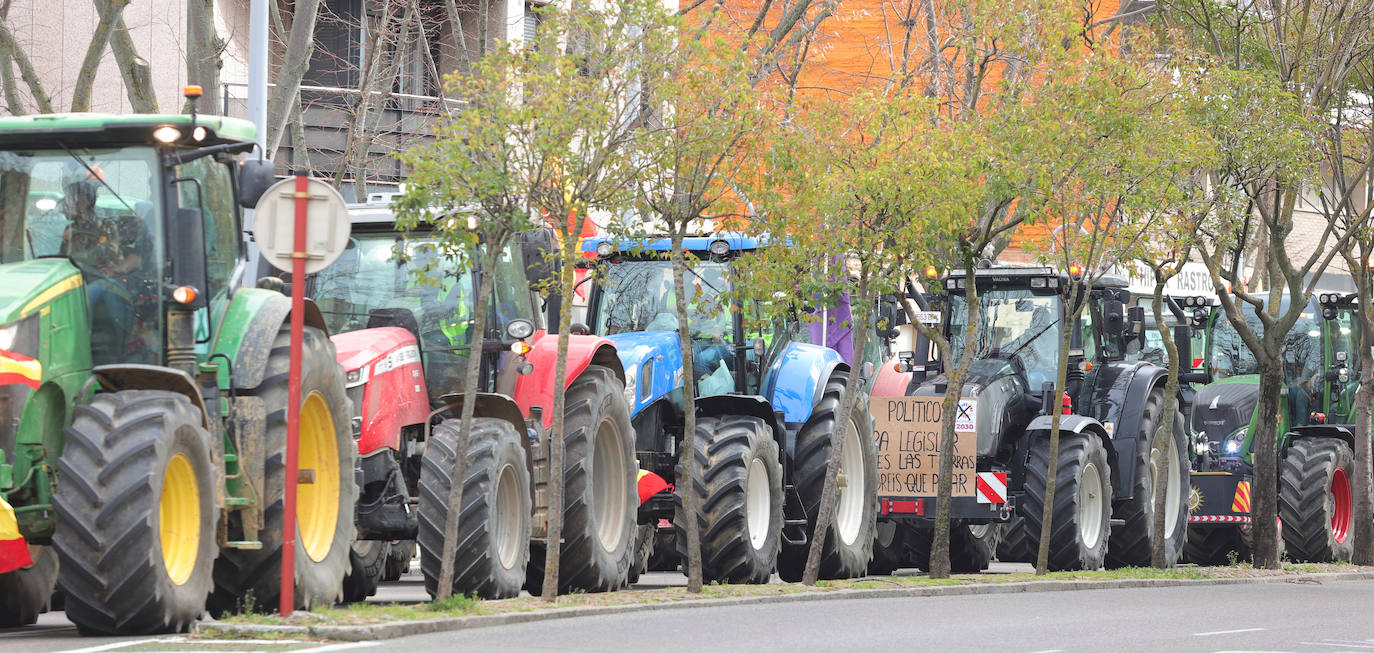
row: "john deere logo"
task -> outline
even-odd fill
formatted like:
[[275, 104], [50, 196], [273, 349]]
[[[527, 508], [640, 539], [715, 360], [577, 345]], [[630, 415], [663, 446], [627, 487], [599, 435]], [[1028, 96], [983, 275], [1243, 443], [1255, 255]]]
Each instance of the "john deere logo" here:
[[1188, 501], [1188, 509], [1190, 514], [1198, 510], [1202, 506], [1203, 500], [1203, 496], [1200, 490], [1195, 486], [1191, 486]]

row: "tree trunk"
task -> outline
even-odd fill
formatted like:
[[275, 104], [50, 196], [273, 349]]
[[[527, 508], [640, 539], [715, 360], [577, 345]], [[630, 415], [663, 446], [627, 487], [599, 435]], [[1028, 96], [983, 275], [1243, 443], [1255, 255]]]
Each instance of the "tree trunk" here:
[[29, 89], [39, 113], [52, 113], [54, 108], [42, 82], [22, 48], [9, 30], [5, 21], [0, 21], [0, 46], [19, 68], [20, 75]]
[[680, 476], [677, 481], [686, 517], [687, 589], [688, 593], [699, 593], [703, 590], [700, 530], [697, 517], [699, 509], [697, 495], [693, 488], [697, 462], [695, 457], [696, 419], [695, 411], [696, 383], [684, 280], [686, 263], [682, 249], [683, 235], [689, 221], [685, 215], [681, 219], [672, 222], [672, 251], [671, 255], [676, 313], [684, 371], [683, 384], [684, 408], [684, 441], [679, 450]]
[[1070, 302], [1074, 310], [1065, 312], [1064, 322], [1061, 326], [1061, 336], [1054, 392], [1050, 402], [1051, 408], [1051, 424], [1050, 428], [1047, 477], [1038, 552], [1036, 560], [1035, 571], [1036, 575], [1042, 575], [1048, 572], [1048, 559], [1057, 484], [1058, 462], [1061, 417], [1060, 400], [1065, 390], [1071, 336], [1082, 306], [1087, 300], [1085, 288], [1081, 299], [1072, 296], [1083, 287], [1074, 283], [1070, 288]]
[[1181, 365], [1179, 348], [1165, 323], [1163, 311], [1165, 282], [1169, 279], [1156, 271], [1153, 312], [1156, 326], [1161, 335], [1168, 357], [1168, 362], [1164, 409], [1156, 431], [1152, 436], [1152, 453], [1155, 469], [1160, 470], [1161, 475], [1157, 475], [1152, 487], [1154, 508], [1151, 529], [1151, 567], [1164, 568], [1174, 565], [1172, 560], [1166, 560], [1165, 533], [1167, 528], [1166, 519], [1166, 503], [1168, 480], [1162, 476], [1171, 462], [1165, 461], [1160, 453], [1165, 452], [1165, 445], [1172, 440], [1174, 416], [1178, 409], [1179, 374]]
[[[564, 494], [564, 452], [567, 361], [571, 316], [571, 300], [560, 303], [560, 320], [554, 381], [553, 426], [548, 443], [548, 494], [545, 571], [542, 592], [543, 600], [551, 602], [557, 599], [561, 553]], [[567, 232], [563, 234], [562, 250], [563, 264], [560, 269], [559, 292], [564, 297], [573, 298], [574, 286], [574, 266], [568, 262], [577, 260], [578, 229], [574, 229], [571, 214], [566, 224]], [[576, 220], [580, 228], [581, 219]]]
[[440, 600], [451, 596], [454, 581], [460, 520], [463, 501], [463, 494], [468, 464], [467, 451], [476, 403], [476, 394], [480, 388], [482, 353], [482, 345], [485, 337], [487, 316], [495, 275], [495, 260], [502, 248], [488, 242], [485, 253], [479, 253], [478, 257], [484, 265], [478, 270], [480, 276], [478, 294], [473, 313], [473, 322], [468, 332], [468, 360], [465, 375], [464, 400], [461, 413], [460, 431], [456, 449], [455, 466], [448, 498], [445, 523], [440, 577], [435, 598]]
[[[936, 513], [930, 558], [929, 577], [934, 578], [947, 578], [951, 575], [950, 550], [950, 526], [952, 506], [952, 476], [956, 413], [959, 401], [962, 397], [962, 387], [975, 356], [980, 316], [980, 311], [974, 263], [971, 258], [965, 267], [965, 297], [967, 317], [963, 335], [964, 340], [963, 347], [958, 363], [949, 371], [946, 393], [942, 403], [940, 458], [939, 476], [937, 482]], [[950, 343], [941, 346], [942, 357], [953, 351]]]
[[127, 4], [127, 0], [110, 0], [106, 2], [95, 0], [98, 13], [98, 21], [91, 37], [74, 85], [71, 108], [73, 112], [89, 112], [92, 89], [103, 55], [109, 41], [114, 22]]
[[214, 0], [187, 0], [187, 83], [202, 86], [203, 91], [214, 98], [220, 90], [220, 70], [222, 65], [221, 56], [226, 44], [219, 37], [215, 29], [214, 14]]
[[308, 144], [306, 139], [300, 93], [298, 92], [292, 107], [290, 122], [293, 158], [293, 165], [298, 171], [303, 170], [309, 172], [312, 168], [308, 150]]
[[[835, 429], [831, 435], [831, 447], [827, 460], [827, 467], [819, 507], [804, 569], [802, 584], [812, 586], [819, 580], [819, 567], [836, 507], [837, 479], [842, 452], [850, 424], [852, 411], [862, 382], [859, 369], [855, 367], [850, 371], [836, 416]], [[854, 359], [856, 364], [860, 362], [870, 328], [871, 309], [875, 298], [871, 296], [868, 271], [862, 262], [856, 300], [851, 296], [850, 307], [859, 306], [858, 310], [851, 311]]]
[[[1253, 531], [1253, 567], [1260, 569], [1279, 569], [1280, 563], [1278, 554], [1277, 509], [1277, 417], [1280, 408], [1283, 371], [1281, 360], [1264, 353], [1257, 353], [1260, 375], [1257, 427], [1253, 436], [1251, 449], [1254, 465], [1252, 501]], [[1265, 332], [1263, 342], [1267, 349], [1272, 332]]]
[[268, 104], [268, 117], [267, 134], [265, 134], [266, 152], [275, 153], [281, 142], [290, 116], [298, 115], [299, 99], [299, 87], [304, 75], [308, 70], [314, 46], [314, 35], [319, 0], [296, 0], [295, 9], [285, 52], [281, 66], [277, 70], [276, 83]]
[[1352, 486], [1353, 498], [1354, 547], [1352, 563], [1358, 565], [1374, 565], [1374, 503], [1371, 499], [1371, 407], [1374, 403], [1374, 335], [1374, 309], [1371, 304], [1370, 276], [1355, 274], [1359, 299], [1356, 309], [1356, 315], [1360, 329], [1360, 345], [1358, 349], [1360, 372], [1360, 384], [1355, 396], [1356, 427], [1355, 432], [1355, 473]]
[[158, 107], [150, 69], [146, 60], [139, 56], [122, 17], [117, 16], [110, 40], [110, 47], [122, 76], [133, 113], [157, 113]]

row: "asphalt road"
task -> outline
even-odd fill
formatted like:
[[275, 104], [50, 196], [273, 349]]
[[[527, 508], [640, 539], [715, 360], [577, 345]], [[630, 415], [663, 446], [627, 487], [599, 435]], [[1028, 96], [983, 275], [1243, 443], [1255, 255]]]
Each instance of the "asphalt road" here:
[[1368, 620], [1366, 606], [1374, 605], [1374, 582], [1335, 582], [1107, 590], [919, 598], [843, 600], [645, 612], [485, 628], [392, 640], [385, 645], [394, 650], [605, 651], [746, 651], [750, 653], [818, 651], [994, 651], [998, 653], [1071, 651], [1374, 651], [1374, 622]]
[[[729, 651], [898, 650], [1029, 652], [1065, 651], [1374, 651], [1374, 623], [1364, 619], [1365, 606], [1374, 605], [1374, 581], [1063, 592], [925, 598], [848, 600], [659, 611], [486, 628], [393, 640], [382, 645], [391, 650], [611, 651]], [[98, 651], [204, 650], [208, 644], [138, 638], [81, 638], [60, 611], [43, 615], [36, 626], [0, 632], [0, 651]], [[417, 569], [396, 582], [384, 584], [372, 601], [413, 602], [428, 600]], [[218, 644], [216, 650], [309, 650], [318, 644], [247, 642]], [[650, 573], [636, 587], [649, 588], [686, 584], [680, 573]], [[1028, 565], [993, 564], [992, 573], [1030, 570]]]

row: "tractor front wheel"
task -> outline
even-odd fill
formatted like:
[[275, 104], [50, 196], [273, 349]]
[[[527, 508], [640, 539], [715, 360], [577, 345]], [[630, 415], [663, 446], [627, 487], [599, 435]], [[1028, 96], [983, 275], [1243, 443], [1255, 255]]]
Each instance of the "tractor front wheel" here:
[[1032, 544], [1032, 540], [1025, 527], [1025, 520], [1019, 507], [1002, 529], [1002, 535], [997, 547], [995, 558], [1001, 562], [1028, 562], [1033, 563], [1037, 553]]
[[783, 518], [782, 474], [778, 447], [768, 426], [760, 418], [749, 416], [698, 417], [694, 442], [695, 463], [690, 484], [678, 484], [674, 523], [680, 560], [687, 561], [686, 511], [681, 492], [696, 492], [703, 582], [767, 583], [777, 563]]
[[1333, 438], [1315, 437], [1295, 440], [1285, 452], [1279, 466], [1279, 515], [1282, 525], [1283, 542], [1293, 560], [1303, 562], [1336, 562], [1349, 561], [1353, 555], [1354, 537], [1352, 504], [1354, 469], [1353, 452], [1346, 442]]
[[[600, 592], [619, 589], [626, 586], [633, 554], [638, 500], [636, 486], [635, 440], [621, 383], [610, 369], [599, 365], [590, 365], [566, 390], [563, 482], [564, 494], [562, 534], [563, 544], [560, 556], [559, 593], [574, 591]], [[526, 582], [532, 593], [541, 592], [545, 564], [544, 543], [536, 543], [531, 549], [531, 562]]]
[[[850, 413], [840, 457], [834, 509], [829, 530], [825, 534], [819, 573], [821, 580], [850, 578], [864, 574], [871, 558], [878, 509], [876, 447], [869, 415], [862, 407], [868, 403], [862, 400]], [[807, 516], [806, 532], [808, 544], [796, 546], [783, 545], [778, 562], [778, 574], [784, 581], [794, 582], [801, 581], [809, 552], [809, 539], [816, 537], [815, 524], [827, 473], [833, 438], [837, 429], [836, 421], [848, 376], [845, 372], [836, 372], [829, 380], [812, 416], [797, 434], [794, 463], [801, 513]]]
[[[1155, 446], [1156, 431], [1162, 420], [1163, 391], [1155, 388], [1147, 398], [1135, 438], [1136, 445], [1133, 496], [1118, 505], [1113, 517], [1122, 520], [1120, 525], [1112, 529], [1105, 565], [1110, 568], [1131, 566], [1146, 567], [1151, 565], [1155, 513], [1159, 508], [1165, 511], [1164, 549], [1165, 563], [1171, 566], [1182, 555], [1187, 523], [1190, 465], [1182, 415], [1175, 413], [1170, 434], [1161, 446]], [[1165, 483], [1165, 504], [1161, 507], [1154, 504], [1157, 483]], [[1155, 459], [1156, 453], [1163, 460], [1162, 466]]]
[[873, 554], [867, 569], [868, 575], [889, 575], [899, 569], [910, 566], [912, 557], [909, 543], [911, 526], [894, 520], [878, 520], [875, 525], [873, 549]]
[[397, 581], [409, 570], [411, 561], [415, 554], [416, 544], [414, 540], [398, 540], [390, 543], [382, 581], [386, 582]]
[[1052, 571], [1071, 570], [1096, 570], [1103, 566], [1111, 528], [1111, 502], [1112, 490], [1106, 452], [1101, 441], [1095, 434], [1062, 432], [1060, 438], [1058, 460], [1049, 461], [1049, 437], [1038, 437], [1031, 447], [1026, 469], [1024, 501], [1017, 508], [1023, 512], [1024, 522], [1033, 550], [1039, 551], [1046, 491], [1050, 482], [1049, 470], [1056, 469], [1054, 506], [1049, 536], [1048, 569]]
[[[530, 479], [525, 452], [513, 425], [502, 419], [474, 416], [465, 452], [467, 463], [458, 528], [452, 592], [490, 600], [518, 596], [530, 553], [531, 516]], [[461, 419], [447, 419], [435, 427], [423, 454], [419, 484], [419, 544], [425, 588], [431, 596], [437, 596], [442, 570], [445, 531], [455, 463], [459, 454]]]
[[20, 627], [35, 623], [39, 615], [49, 609], [57, 578], [58, 562], [56, 553], [50, 546], [28, 545], [32, 565], [0, 575], [0, 628]]
[[[344, 375], [336, 360], [334, 346], [320, 329], [306, 327], [303, 334], [298, 486], [297, 493], [294, 603], [298, 609], [332, 605], [341, 599], [344, 579], [349, 569], [351, 545], [354, 538], [354, 507], [358, 494], [354, 473], [356, 445], [351, 436], [349, 402], [344, 389]], [[275, 611], [280, 603], [284, 508], [290, 328], [283, 324], [274, 338], [262, 384], [244, 394], [260, 399], [265, 409], [264, 442], [259, 443], [266, 456], [262, 526], [258, 533], [261, 549], [224, 549], [215, 565], [215, 588], [209, 599], [209, 610], [216, 615], [246, 610]]]
[[343, 601], [347, 603], [361, 602], [374, 595], [383, 576], [390, 546], [390, 542], [383, 540], [357, 540], [350, 546], [350, 569], [342, 588]]
[[52, 542], [60, 560], [58, 582], [64, 592], [66, 616], [85, 634], [140, 634], [184, 631], [203, 613], [216, 554], [215, 525], [219, 522], [209, 438], [199, 410], [183, 395], [167, 391], [129, 390], [97, 395], [87, 404], [77, 406], [58, 465], [60, 483], [53, 501], [58, 523]]

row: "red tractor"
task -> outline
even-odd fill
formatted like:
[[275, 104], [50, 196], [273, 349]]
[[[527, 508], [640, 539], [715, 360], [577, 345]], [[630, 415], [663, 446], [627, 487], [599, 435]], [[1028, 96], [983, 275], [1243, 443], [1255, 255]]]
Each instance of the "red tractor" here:
[[[552, 422], [557, 337], [541, 327], [540, 297], [530, 290], [530, 281], [549, 273], [542, 265], [526, 266], [520, 242], [501, 252], [493, 270], [467, 269], [443, 253], [430, 233], [396, 231], [384, 197], [352, 208], [353, 233], [348, 249], [334, 265], [307, 280], [309, 292], [328, 322], [351, 400], [358, 450], [357, 540], [353, 543], [351, 572], [344, 585], [345, 600], [360, 601], [375, 592], [378, 581], [406, 566], [417, 540], [427, 591], [437, 594], [449, 493], [457, 455], [468, 459], [453, 592], [485, 598], [515, 597], [523, 585], [537, 593], [542, 584], [548, 482], [548, 435]], [[559, 591], [609, 591], [625, 586], [633, 554], [637, 505], [634, 437], [624, 396], [624, 373], [613, 345], [605, 338], [572, 334], [568, 353], [562, 568]], [[468, 355], [483, 357], [473, 425], [466, 451], [457, 451]], [[471, 332], [481, 274], [495, 274], [485, 333]]]

